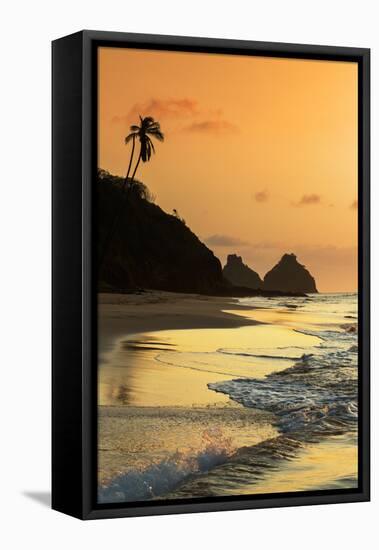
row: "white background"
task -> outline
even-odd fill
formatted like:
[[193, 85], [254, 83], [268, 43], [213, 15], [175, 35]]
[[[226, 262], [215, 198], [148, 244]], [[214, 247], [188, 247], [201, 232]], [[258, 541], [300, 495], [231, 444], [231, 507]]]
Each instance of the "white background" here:
[[[1, 276], [0, 295], [1, 332], [0, 465], [0, 542], [5, 549], [22, 548], [54, 549], [103, 548], [205, 549], [210, 548], [266, 548], [317, 549], [375, 547], [378, 540], [378, 516], [377, 486], [378, 458], [375, 448], [377, 438], [373, 438], [373, 502], [312, 507], [83, 522], [52, 511], [40, 501], [46, 501], [50, 482], [50, 125], [50, 41], [83, 28], [124, 31], [367, 47], [372, 47], [372, 127], [373, 241], [375, 247], [378, 231], [376, 178], [377, 174], [378, 118], [375, 99], [378, 94], [378, 17], [375, 0], [319, 0], [315, 2], [288, 0], [214, 0], [184, 2], [179, 0], [109, 0], [15, 1], [2, 4], [0, 87], [0, 125], [1, 143], [0, 202]], [[379, 399], [377, 394], [373, 401], [373, 426], [375, 430]], [[377, 273], [377, 257], [373, 255], [373, 278]], [[373, 284], [373, 304], [377, 300], [378, 286]], [[374, 336], [378, 325], [378, 318], [374, 308]]]

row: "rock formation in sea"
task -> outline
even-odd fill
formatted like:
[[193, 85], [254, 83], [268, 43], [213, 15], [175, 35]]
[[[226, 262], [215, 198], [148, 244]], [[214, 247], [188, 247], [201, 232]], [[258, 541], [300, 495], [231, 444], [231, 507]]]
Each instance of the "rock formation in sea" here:
[[261, 289], [263, 286], [263, 282], [259, 275], [245, 264], [243, 262], [241, 257], [235, 254], [230, 254], [227, 258], [227, 262], [223, 269], [223, 274], [226, 280], [235, 286], [244, 287], [252, 289]]
[[[176, 211], [172, 214], [166, 213], [157, 205], [152, 202], [150, 194], [146, 186], [140, 182], [135, 182], [128, 192], [123, 191], [123, 179], [100, 170], [97, 179], [97, 238], [99, 246], [100, 271], [99, 276], [99, 288], [103, 290], [132, 290], [138, 288], [165, 290], [179, 292], [213, 293], [216, 289], [225, 287], [220, 260], [204, 245], [179, 216]], [[112, 231], [115, 217], [119, 217], [116, 226]], [[103, 260], [103, 253], [105, 248], [107, 252]]]
[[298, 262], [295, 254], [291, 253], [287, 254], [284, 254], [280, 261], [264, 276], [263, 290], [273, 290], [285, 292], [302, 293], [317, 293], [316, 283], [314, 278], [304, 266]]

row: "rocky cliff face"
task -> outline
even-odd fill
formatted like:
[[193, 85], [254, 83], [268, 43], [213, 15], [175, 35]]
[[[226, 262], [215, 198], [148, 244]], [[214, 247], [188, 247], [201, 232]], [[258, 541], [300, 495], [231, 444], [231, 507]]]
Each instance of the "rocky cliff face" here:
[[[219, 259], [198, 238], [180, 218], [166, 213], [158, 206], [149, 201], [148, 190], [143, 184], [138, 184], [133, 187], [133, 191], [128, 193], [122, 192], [122, 179], [100, 171], [98, 177], [97, 212], [97, 228], [100, 259], [105, 247], [108, 251], [102, 263], [99, 275], [99, 287], [104, 290], [146, 288], [182, 292], [211, 292], [223, 284], [222, 268]], [[105, 245], [117, 212], [122, 212], [108, 247]]]
[[227, 262], [223, 269], [223, 274], [226, 280], [235, 286], [244, 287], [252, 289], [260, 289], [263, 287], [263, 283], [259, 275], [245, 264], [243, 262], [241, 257], [234, 254], [232, 254], [227, 256]]
[[314, 293], [318, 292], [316, 286], [315, 280], [306, 268], [298, 262], [295, 254], [284, 254], [280, 261], [264, 276], [263, 290], [274, 290], [286, 292], [303, 293]]

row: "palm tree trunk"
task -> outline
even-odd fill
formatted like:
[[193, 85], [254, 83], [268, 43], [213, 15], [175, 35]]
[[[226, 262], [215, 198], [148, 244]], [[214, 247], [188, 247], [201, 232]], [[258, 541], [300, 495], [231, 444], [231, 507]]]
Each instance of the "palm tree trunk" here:
[[140, 151], [139, 157], [137, 162], [131, 179], [133, 183], [135, 176], [136, 172], [138, 168], [141, 158], [141, 153]]
[[127, 172], [124, 182], [124, 188], [127, 184], [127, 183], [131, 167], [134, 154], [135, 146], [135, 137], [133, 137], [133, 144], [132, 148], [131, 155]]

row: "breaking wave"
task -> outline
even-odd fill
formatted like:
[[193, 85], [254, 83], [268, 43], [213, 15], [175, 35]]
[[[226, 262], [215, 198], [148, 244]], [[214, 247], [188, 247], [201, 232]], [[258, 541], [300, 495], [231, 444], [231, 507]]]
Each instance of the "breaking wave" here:
[[315, 350], [315, 354], [303, 354], [290, 368], [269, 374], [263, 379], [246, 378], [207, 384], [210, 389], [227, 394], [235, 401], [245, 406], [272, 412], [276, 418], [275, 423], [280, 432], [284, 434], [301, 432], [305, 436], [340, 434], [356, 430], [358, 410], [357, 401], [357, 357], [356, 334], [348, 325], [341, 330], [307, 331], [298, 331], [306, 334], [319, 337], [322, 342]]
[[[256, 348], [250, 342], [243, 348], [221, 347], [210, 353], [173, 351], [155, 343], [154, 351], [159, 351], [154, 360], [174, 368], [186, 368], [214, 374], [229, 375], [231, 379], [208, 383], [208, 388], [226, 395], [249, 410], [256, 409], [269, 413], [274, 433], [254, 444], [253, 438], [237, 448], [230, 440], [214, 430], [206, 431], [203, 444], [199, 447], [176, 452], [161, 460], [162, 455], [142, 468], [133, 467], [121, 471], [99, 487], [98, 498], [100, 503], [128, 502], [163, 498], [182, 498], [208, 495], [239, 494], [247, 484], [259, 483], [269, 472], [275, 472], [283, 461], [292, 461], [310, 444], [319, 442], [326, 438], [337, 439], [341, 436], [355, 443], [358, 424], [358, 370], [356, 310], [356, 296], [352, 294], [336, 296], [322, 296], [291, 299], [291, 304], [273, 299], [241, 299], [240, 302], [267, 309], [280, 307], [294, 310], [298, 308], [322, 315], [326, 312], [329, 316], [326, 322], [305, 329], [300, 317], [299, 325], [291, 328], [296, 332], [317, 338], [315, 345]], [[268, 363], [278, 369], [262, 378], [252, 377], [254, 370], [261, 364]], [[357, 482], [354, 476], [334, 480], [337, 487], [353, 486]]]
[[229, 439], [224, 437], [216, 430], [210, 430], [202, 435], [206, 445], [202, 450], [194, 454], [179, 451], [171, 457], [152, 465], [145, 469], [136, 469], [120, 474], [112, 479], [109, 483], [98, 488], [98, 503], [136, 501], [156, 498], [173, 490], [182, 482], [192, 475], [206, 472], [223, 463], [233, 454], [233, 448]]

